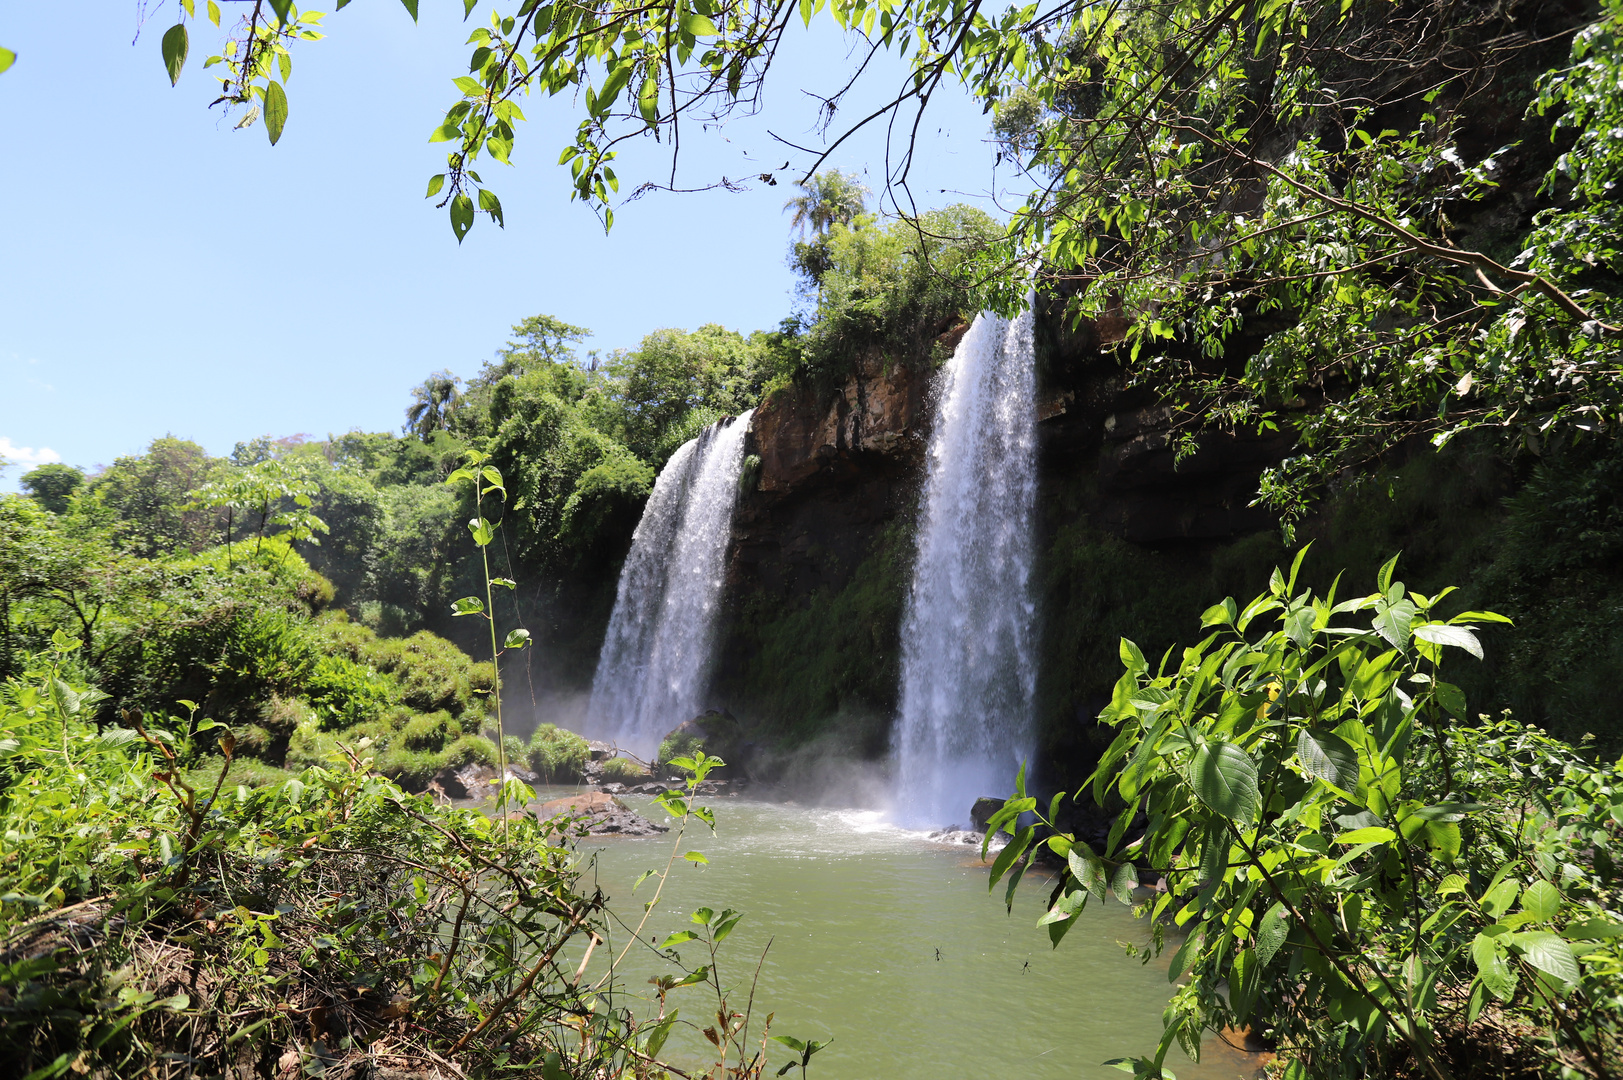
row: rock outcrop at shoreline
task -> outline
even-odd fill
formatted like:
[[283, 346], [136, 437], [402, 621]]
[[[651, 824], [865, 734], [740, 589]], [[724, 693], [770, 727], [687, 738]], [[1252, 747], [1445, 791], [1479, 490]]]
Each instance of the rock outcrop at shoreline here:
[[668, 827], [652, 822], [633, 811], [613, 795], [599, 791], [587, 791], [546, 802], [533, 809], [540, 820], [564, 818], [571, 822], [570, 829], [583, 828], [585, 833], [592, 836], [650, 836], [668, 832]]

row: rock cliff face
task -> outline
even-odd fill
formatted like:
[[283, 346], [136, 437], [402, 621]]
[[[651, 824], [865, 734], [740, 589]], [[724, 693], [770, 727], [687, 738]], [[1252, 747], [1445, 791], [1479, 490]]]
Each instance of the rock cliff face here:
[[[932, 373], [887, 366], [870, 356], [833, 395], [798, 387], [778, 392], [757, 410], [745, 452], [761, 458], [756, 482], [740, 499], [730, 563], [730, 586], [735, 590], [763, 589], [791, 600], [821, 588], [842, 587], [885, 523], [913, 514], [929, 430]], [[1280, 438], [1205, 437], [1195, 454], [1178, 463], [1170, 410], [1125, 385], [1118, 363], [1103, 348], [1113, 343], [1109, 325], [1066, 335], [1047, 327], [1038, 406], [1045, 532], [1050, 533], [1081, 513], [1096, 528], [1138, 545], [1220, 544], [1273, 525], [1269, 515], [1250, 506], [1261, 469], [1279, 459], [1285, 447]], [[1081, 501], [1055, 517], [1054, 500], [1061, 488], [1083, 490]], [[942, 337], [943, 344], [954, 348], [968, 328], [965, 323]]]
[[[740, 496], [729, 557], [727, 617], [716, 677], [718, 704], [803, 736], [825, 733], [833, 715], [852, 728], [852, 750], [883, 754], [896, 701], [898, 633], [912, 551], [912, 531], [931, 421], [933, 372], [886, 366], [879, 357], [866, 357], [834, 392], [792, 387], [774, 394], [756, 410], [745, 453], [760, 457], [753, 484]], [[1178, 463], [1170, 413], [1141, 391], [1127, 388], [1113, 351], [1121, 328], [1108, 322], [1067, 333], [1046, 317], [1039, 323], [1039, 594], [1072, 589], [1062, 571], [1079, 532], [1179, 563], [1204, 563], [1214, 549], [1272, 526], [1269, 516], [1249, 506], [1261, 470], [1285, 450], [1278, 439], [1207, 438], [1190, 458]], [[1100, 688], [1075, 678], [1075, 663], [1051, 663], [1072, 681], [1038, 690], [1049, 714], [1073, 719], [1115, 680], [1112, 672]], [[1043, 600], [1044, 636], [1070, 641], [1066, 601]], [[969, 327], [964, 323], [941, 337], [949, 353]]]

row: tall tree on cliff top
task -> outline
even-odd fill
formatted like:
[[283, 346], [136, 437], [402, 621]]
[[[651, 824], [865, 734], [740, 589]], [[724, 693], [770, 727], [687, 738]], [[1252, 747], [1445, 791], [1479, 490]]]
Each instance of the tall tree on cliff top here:
[[431, 374], [422, 384], [412, 390], [414, 402], [407, 409], [404, 430], [426, 441], [437, 431], [449, 429], [451, 417], [462, 399], [458, 387], [459, 380], [446, 369]]
[[[620, 144], [653, 133], [671, 148], [670, 173], [636, 188], [676, 189], [680, 133], [760, 106], [763, 81], [792, 23], [828, 15], [853, 36], [861, 65], [883, 50], [905, 57], [909, 72], [889, 101], [801, 155], [805, 184], [855, 129], [881, 122], [894, 137], [882, 190], [894, 207], [915, 209], [908, 183], [924, 111], [948, 79], [959, 80], [996, 112], [1004, 162], [1029, 174], [1032, 193], [1013, 215], [1004, 244], [981, 260], [981, 301], [1005, 312], [1021, 304], [1035, 276], [1072, 296], [1073, 314], [1126, 325], [1120, 352], [1132, 372], [1166, 395], [1192, 436], [1202, 428], [1287, 426], [1299, 435], [1298, 454], [1265, 482], [1265, 495], [1288, 511], [1303, 488], [1416, 435], [1443, 441], [1468, 428], [1495, 427], [1534, 449], [1551, 438], [1614, 431], [1623, 409], [1617, 189], [1623, 157], [1607, 133], [1623, 123], [1622, 0], [1605, 0], [1598, 18], [1524, 0], [1487, 9], [1426, 0], [1118, 0], [1019, 5], [991, 13], [977, 0], [595, 0], [573, 5], [514, 0], [473, 31], [468, 71], [430, 139], [448, 144], [447, 164], [427, 184], [460, 239], [482, 213], [501, 224], [501, 202], [476, 171], [481, 155], [508, 164], [523, 120], [519, 98], [562, 94], [586, 107], [560, 160], [572, 170], [573, 192], [612, 225]], [[273, 1], [251, 6], [222, 49], [220, 101], [262, 118], [274, 143], [288, 117], [289, 46], [319, 37], [319, 17]], [[188, 14], [163, 37], [165, 66], [175, 80], [186, 58]], [[832, 127], [846, 89], [832, 78], [821, 97]], [[1550, 162], [1552, 124], [1579, 144]]]
[[865, 199], [870, 191], [859, 182], [855, 174], [848, 174], [836, 169], [820, 172], [799, 185], [802, 193], [788, 200], [783, 209], [794, 211], [790, 228], [824, 235], [834, 224], [848, 225], [865, 210]]

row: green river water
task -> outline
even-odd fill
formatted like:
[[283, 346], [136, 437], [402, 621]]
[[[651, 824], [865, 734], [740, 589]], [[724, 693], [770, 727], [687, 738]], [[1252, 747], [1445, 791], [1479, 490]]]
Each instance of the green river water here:
[[[695, 907], [734, 908], [746, 916], [723, 946], [719, 967], [724, 985], [746, 984], [733, 1003], [741, 1009], [753, 967], [771, 938], [756, 990], [756, 1019], [774, 1011], [773, 1033], [833, 1041], [812, 1060], [813, 1080], [885, 1080], [1122, 1077], [1105, 1059], [1152, 1052], [1160, 1035], [1160, 1014], [1169, 994], [1165, 956], [1146, 965], [1126, 955], [1119, 942], [1146, 943], [1148, 927], [1115, 901], [1091, 905], [1057, 951], [1035, 925], [1053, 882], [1028, 875], [1010, 917], [987, 887], [987, 872], [975, 848], [943, 846], [886, 824], [875, 812], [803, 807], [726, 798], [709, 801], [717, 817], [714, 837], [699, 823], [683, 843], [708, 857], [709, 866], [677, 863], [661, 904], [641, 936], [658, 942], [675, 930], [692, 928], [687, 916]], [[647, 839], [592, 838], [582, 842], [582, 855], [594, 856], [588, 874], [614, 899], [614, 910], [633, 925], [656, 882], [630, 888], [641, 871], [662, 868], [672, 847], [669, 835]], [[1257, 1074], [1259, 1062], [1209, 1036], [1198, 1066], [1174, 1048], [1166, 1064], [1182, 1080], [1224, 1080]], [[696, 1031], [714, 1020], [715, 990], [702, 986], [675, 990], [669, 1002], [699, 1024], [673, 1036], [665, 1055], [678, 1065], [706, 1046]], [[651, 993], [647, 976], [674, 970], [634, 947], [623, 970], [628, 990]], [[679, 949], [689, 967], [705, 962], [707, 955], [696, 941]], [[664, 817], [649, 799], [623, 800], [656, 821]], [[775, 1067], [789, 1052], [771, 1043]], [[630, 937], [618, 929], [615, 953]]]

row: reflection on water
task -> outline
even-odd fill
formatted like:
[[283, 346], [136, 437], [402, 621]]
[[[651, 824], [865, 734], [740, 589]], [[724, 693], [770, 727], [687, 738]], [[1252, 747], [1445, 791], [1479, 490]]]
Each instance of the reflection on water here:
[[[710, 866], [679, 864], [642, 938], [657, 941], [690, 925], [688, 915], [696, 906], [733, 907], [747, 916], [723, 947], [720, 970], [726, 986], [745, 985], [735, 1004], [742, 1006], [752, 972], [770, 938], [756, 993], [757, 1019], [774, 1010], [774, 1033], [834, 1041], [814, 1059], [810, 1075], [820, 1080], [936, 1080], [943, 1077], [1004, 1078], [1121, 1077], [1101, 1061], [1153, 1051], [1160, 1037], [1160, 1014], [1167, 999], [1166, 956], [1147, 965], [1126, 956], [1119, 942], [1146, 943], [1148, 928], [1118, 904], [1091, 905], [1057, 951], [1035, 927], [1052, 883], [1032, 877], [1020, 888], [1012, 917], [986, 888], [986, 871], [970, 848], [935, 846], [870, 812], [822, 809], [715, 799], [717, 833], [713, 838], [700, 823], [684, 845], [705, 853]], [[642, 871], [663, 867], [671, 838], [588, 839], [581, 851], [593, 860], [589, 872], [633, 927], [655, 883], [645, 883], [634, 898], [630, 887]], [[1173, 1051], [1166, 1064], [1183, 1080], [1223, 1080], [1256, 1073], [1257, 1061], [1209, 1037], [1199, 1066]], [[714, 1019], [715, 991], [697, 987], [674, 991], [671, 1002], [702, 1027]], [[644, 950], [632, 950], [622, 984], [632, 993], [646, 990], [649, 975], [670, 972]], [[692, 1029], [666, 1049], [675, 1061], [700, 1050], [701, 1038]], [[689, 967], [706, 961], [697, 941], [679, 950]], [[648, 799], [626, 798], [640, 812], [660, 816]], [[628, 931], [619, 927], [614, 952], [618, 953]], [[774, 1063], [788, 1053], [774, 1044]]]

